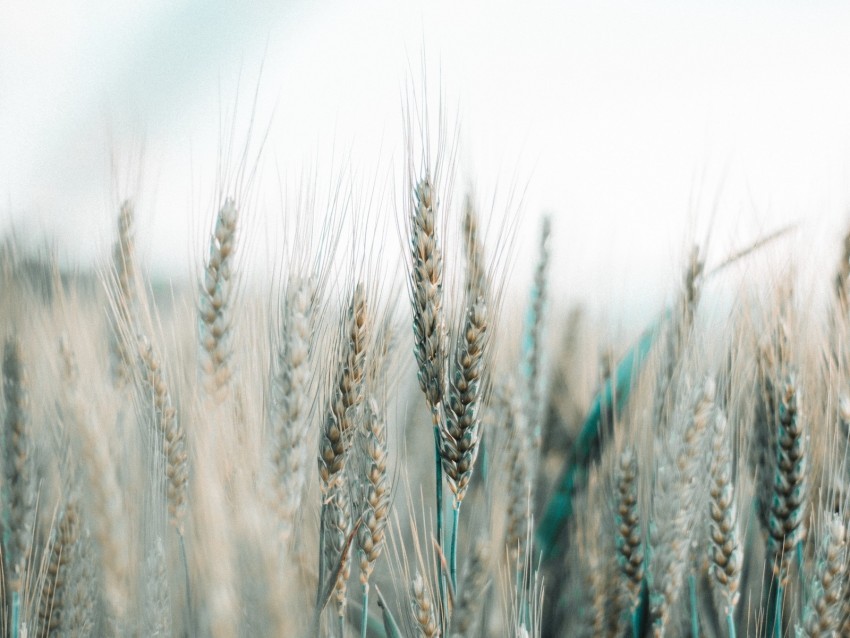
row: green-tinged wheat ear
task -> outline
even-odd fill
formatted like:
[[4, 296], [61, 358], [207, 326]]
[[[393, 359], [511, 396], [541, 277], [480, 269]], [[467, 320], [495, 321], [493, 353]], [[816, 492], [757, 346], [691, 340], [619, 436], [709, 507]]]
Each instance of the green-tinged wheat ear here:
[[799, 388], [795, 375], [791, 374], [785, 379], [779, 400], [775, 446], [775, 464], [773, 468], [773, 494], [768, 515], [769, 533], [767, 545], [768, 556], [781, 585], [785, 586], [788, 576], [788, 568], [798, 545], [805, 540], [806, 530], [804, 516], [807, 493], [807, 455], [804, 425], [800, 412]]
[[425, 176], [413, 189], [412, 216], [410, 230], [410, 244], [412, 256], [410, 294], [413, 312], [414, 352], [417, 363], [419, 384], [432, 411], [442, 402], [446, 383], [447, 343], [446, 326], [442, 301], [443, 259], [436, 232], [436, 203], [433, 198], [434, 190], [429, 176]]
[[228, 198], [219, 211], [210, 241], [208, 257], [201, 286], [199, 313], [200, 321], [199, 333], [202, 355], [202, 368], [206, 392], [217, 402], [222, 402], [227, 395], [232, 373], [232, 346], [231, 341], [234, 274], [233, 269], [233, 254], [235, 247], [238, 212], [234, 201]]
[[427, 638], [435, 638], [441, 634], [437, 623], [433, 601], [431, 594], [424, 579], [418, 571], [414, 577], [411, 584], [411, 608], [415, 627], [417, 635]]
[[159, 359], [148, 340], [142, 336], [139, 342], [139, 355], [142, 369], [143, 399], [147, 400], [153, 409], [153, 417], [156, 439], [161, 445], [160, 450], [166, 481], [166, 492], [169, 514], [169, 522], [174, 525], [180, 535], [184, 534], [184, 521], [188, 489], [188, 458], [185, 433], [178, 419], [164, 378]]
[[843, 592], [846, 588], [847, 562], [847, 545], [846, 528], [840, 515], [832, 515], [827, 522], [824, 534], [819, 543], [816, 559], [814, 574], [810, 582], [802, 615], [802, 627], [798, 627], [798, 634], [810, 638], [834, 636], [840, 627], [843, 609], [842, 604]]
[[458, 638], [466, 636], [475, 635], [480, 619], [481, 611], [490, 581], [490, 564], [492, 548], [486, 539], [478, 539], [469, 555], [462, 581], [462, 585], [459, 589], [457, 602], [451, 618], [451, 635]]
[[632, 628], [634, 614], [639, 604], [645, 569], [644, 552], [638, 498], [638, 477], [639, 465], [637, 455], [633, 447], [627, 446], [620, 455], [615, 474], [617, 493], [617, 507], [616, 512], [617, 532], [616, 541], [621, 603], [620, 604], [621, 613], [618, 619], [618, 635], [623, 636]]
[[479, 412], [483, 389], [482, 384], [483, 368], [488, 338], [488, 315], [486, 302], [480, 297], [468, 307], [461, 333], [458, 337], [451, 373], [445, 422], [440, 425], [441, 443], [440, 451], [444, 473], [455, 500], [455, 508], [459, 507], [468, 488], [479, 449], [481, 420]]
[[292, 537], [294, 523], [302, 500], [307, 478], [308, 442], [311, 372], [311, 342], [314, 325], [315, 285], [308, 279], [291, 281], [285, 295], [278, 332], [280, 339], [275, 358], [274, 375], [272, 382], [270, 414], [272, 437], [271, 453], [272, 457], [275, 503], [280, 519], [282, 540], [285, 546]]
[[365, 460], [365, 475], [362, 487], [362, 523], [358, 531], [358, 545], [360, 549], [360, 582], [366, 587], [379, 557], [385, 545], [385, 530], [389, 515], [390, 499], [390, 485], [387, 467], [387, 451], [386, 424], [375, 399], [370, 399], [365, 405], [362, 434], [362, 449]]
[[709, 530], [710, 542], [709, 553], [711, 581], [717, 608], [727, 619], [732, 619], [740, 596], [740, 586], [743, 557], [742, 541], [737, 512], [735, 486], [733, 482], [732, 441], [729, 435], [726, 417], [718, 411], [713, 435], [709, 510], [710, 515]]
[[5, 574], [9, 588], [14, 594], [21, 595], [23, 591], [26, 566], [31, 554], [31, 541], [35, 512], [34, 484], [29, 400], [27, 376], [25, 372], [21, 345], [17, 338], [11, 337], [5, 343], [3, 361], [3, 389], [6, 407], [4, 423], [4, 470], [5, 478], [3, 523], [6, 531], [4, 535], [4, 556]]
[[136, 310], [138, 299], [136, 279], [136, 266], [134, 228], [135, 213], [133, 203], [129, 200], [125, 200], [120, 207], [118, 218], [118, 229], [112, 252], [112, 265], [114, 272], [116, 286], [110, 338], [111, 369], [113, 380], [118, 386], [123, 386], [130, 381], [134, 358], [132, 347], [127, 345], [125, 334], [135, 334]]
[[77, 546], [80, 533], [80, 523], [78, 506], [75, 500], [70, 500], [64, 506], [55, 531], [38, 604], [39, 624], [38, 636], [54, 635], [60, 629], [67, 629], [67, 618], [73, 614], [69, 593], [72, 583], [69, 569], [77, 551]]

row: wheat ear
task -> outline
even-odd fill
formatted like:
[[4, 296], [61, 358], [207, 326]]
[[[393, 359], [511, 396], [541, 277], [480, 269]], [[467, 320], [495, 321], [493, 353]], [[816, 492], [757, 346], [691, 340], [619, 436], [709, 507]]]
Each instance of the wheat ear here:
[[161, 442], [160, 450], [165, 472], [166, 492], [169, 514], [169, 521], [177, 530], [182, 538], [184, 531], [184, 521], [188, 489], [188, 458], [185, 433], [177, 417], [161, 368], [160, 362], [152, 346], [145, 337], [139, 339], [139, 355], [142, 366], [142, 379], [146, 398], [152, 403], [156, 439]]
[[482, 380], [488, 336], [488, 319], [487, 306], [482, 296], [468, 307], [461, 334], [458, 337], [451, 373], [445, 421], [440, 423], [440, 453], [444, 472], [450, 489], [454, 493], [453, 520], [450, 550], [450, 573], [453, 586], [457, 587], [457, 540], [460, 509], [471, 478], [478, 452], [481, 438], [481, 418], [479, 412], [483, 389]]
[[344, 623], [347, 583], [350, 572], [350, 552], [345, 551], [352, 525], [349, 487], [345, 471], [346, 460], [362, 415], [361, 409], [364, 398], [364, 381], [366, 370], [366, 353], [369, 336], [370, 324], [364, 285], [357, 284], [344, 320], [344, 332], [337, 375], [320, 439], [320, 450], [318, 461], [322, 499], [319, 565], [319, 599], [325, 588], [326, 570], [341, 561], [334, 588], [340, 625]]
[[815, 567], [815, 573], [811, 581], [802, 616], [802, 627], [798, 627], [798, 634], [810, 638], [816, 638], [836, 636], [841, 622], [843, 590], [846, 586], [847, 562], [847, 542], [845, 525], [840, 515], [833, 515], [827, 522], [825, 531], [818, 548]]
[[227, 199], [219, 211], [210, 241], [208, 258], [201, 287], [199, 315], [200, 319], [200, 340], [202, 352], [202, 368], [204, 375], [204, 384], [208, 394], [218, 403], [222, 402], [227, 394], [232, 373], [231, 366], [232, 350], [231, 337], [232, 321], [233, 259], [236, 237], [237, 209], [232, 199]]
[[66, 503], [62, 511], [52, 544], [46, 573], [42, 585], [39, 601], [39, 635], [49, 636], [67, 624], [65, 620], [70, 611], [70, 602], [68, 594], [70, 582], [68, 571], [75, 553], [80, 531], [79, 511], [76, 501], [72, 500]]
[[385, 546], [385, 529], [388, 521], [390, 502], [390, 485], [387, 467], [387, 451], [386, 424], [375, 399], [366, 400], [361, 439], [362, 455], [364, 459], [365, 474], [362, 487], [361, 525], [358, 529], [357, 539], [360, 550], [360, 580], [364, 594], [364, 610], [362, 616], [361, 636], [365, 636], [368, 605], [369, 579]]
[[290, 282], [283, 304], [279, 333], [280, 339], [275, 361], [276, 371], [271, 391], [272, 404], [270, 409], [272, 438], [272, 454], [275, 501], [281, 524], [281, 537], [284, 547], [291, 540], [294, 522], [302, 499], [307, 477], [308, 441], [308, 421], [312, 332], [314, 327], [315, 286], [309, 278]]
[[737, 514], [735, 487], [733, 481], [732, 449], [725, 416], [718, 411], [713, 435], [709, 509], [710, 517], [709, 527], [710, 545], [709, 551], [711, 582], [718, 608], [726, 619], [727, 627], [731, 638], [735, 636], [734, 615], [740, 595], [739, 590], [743, 560], [742, 542]]
[[126, 342], [126, 334], [135, 334], [135, 330], [127, 330], [135, 325], [136, 317], [135, 311], [138, 301], [136, 277], [134, 226], [134, 206], [130, 200], [125, 200], [120, 207], [118, 218], [118, 232], [113, 246], [112, 263], [117, 288], [110, 339], [111, 367], [113, 380], [119, 387], [129, 383], [134, 360], [132, 349]]
[[617, 490], [617, 508], [616, 512], [617, 532], [616, 541], [621, 601], [620, 606], [622, 612], [618, 620], [618, 635], [624, 636], [631, 630], [633, 637], [639, 629], [636, 611], [639, 604], [645, 566], [642, 533], [640, 525], [640, 511], [638, 501], [638, 458], [633, 447], [628, 445], [620, 455], [615, 474]]
[[424, 638], [435, 638], [441, 634], [436, 619], [435, 611], [431, 595], [424, 579], [418, 571], [414, 577], [411, 586], [411, 606], [415, 627], [418, 635]]
[[3, 362], [3, 389], [6, 406], [4, 434], [4, 464], [6, 482], [4, 491], [5, 511], [9, 530], [4, 536], [4, 559], [5, 573], [12, 598], [10, 623], [13, 638], [18, 635], [20, 620], [20, 608], [24, 593], [25, 574], [31, 551], [31, 540], [35, 514], [33, 487], [34, 480], [33, 473], [29, 398], [21, 345], [17, 338], [11, 337], [5, 342]]

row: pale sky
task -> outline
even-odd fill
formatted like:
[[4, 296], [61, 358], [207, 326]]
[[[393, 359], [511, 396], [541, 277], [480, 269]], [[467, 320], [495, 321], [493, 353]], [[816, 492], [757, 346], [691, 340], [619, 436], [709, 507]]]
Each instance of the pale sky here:
[[[690, 241], [703, 239], [717, 201], [712, 237], [714, 260], [793, 220], [805, 241], [820, 241], [814, 255], [832, 263], [850, 217], [848, 178], [850, 147], [850, 4], [843, 2], [394, 2], [220, 2], [148, 0], [144, 2], [29, 2], [5, 0], [0, 35], [0, 230], [13, 223], [20, 237], [47, 237], [74, 263], [89, 263], [108, 246], [118, 196], [126, 193], [133, 169], [142, 164], [139, 237], [147, 263], [155, 272], [182, 275], [202, 248], [213, 201], [220, 117], [235, 114], [238, 131], [245, 129], [254, 91], [258, 88], [257, 129], [270, 128], [253, 222], [276, 213], [279, 179], [292, 181], [306, 165], [328, 166], [345, 155], [359, 179], [368, 183], [402, 179], [402, 105], [408, 88], [420, 79], [424, 59], [432, 108], [441, 92], [449, 124], [458, 126], [458, 183], [474, 183], [478, 197], [504, 209], [510, 192], [525, 194], [519, 214], [517, 278], [527, 277], [541, 210], [552, 212], [555, 295], [564, 299], [595, 298], [630, 306], [656, 302], [680, 277], [676, 269]], [[109, 157], [116, 157], [119, 188], [114, 187]]]

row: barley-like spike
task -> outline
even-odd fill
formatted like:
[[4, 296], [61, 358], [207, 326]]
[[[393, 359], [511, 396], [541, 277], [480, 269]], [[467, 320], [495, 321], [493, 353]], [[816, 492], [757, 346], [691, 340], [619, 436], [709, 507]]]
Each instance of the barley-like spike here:
[[360, 581], [363, 586], [367, 584], [385, 544], [385, 528], [388, 521], [390, 501], [390, 486], [387, 468], [387, 452], [386, 425], [377, 403], [373, 398], [365, 403], [365, 415], [362, 432], [362, 447], [365, 460], [365, 478], [362, 488], [362, 523], [358, 530], [358, 543], [360, 550]]
[[169, 522], [174, 525], [180, 535], [184, 533], [184, 519], [188, 489], [188, 455], [186, 449], [185, 432], [176, 416], [169, 391], [162, 372], [160, 362], [149, 341], [142, 336], [139, 341], [139, 355], [142, 366], [143, 398], [152, 402], [155, 433], [156, 438], [161, 444], [160, 450], [165, 472], [166, 494], [169, 512]]
[[308, 440], [309, 423], [307, 419], [310, 401], [309, 397], [311, 366], [311, 343], [314, 326], [315, 287], [310, 279], [302, 279], [290, 283], [283, 304], [280, 328], [280, 343], [276, 355], [274, 380], [272, 384], [270, 413], [272, 436], [272, 454], [275, 500], [281, 524], [281, 539], [285, 545], [291, 537], [294, 523], [304, 492], [307, 476]]
[[219, 403], [226, 397], [232, 373], [231, 367], [232, 349], [231, 341], [233, 266], [233, 253], [235, 246], [238, 211], [233, 200], [227, 199], [218, 213], [214, 230], [210, 239], [209, 253], [201, 286], [199, 314], [200, 318], [200, 340], [203, 360], [202, 365], [205, 387], [209, 396]]
[[7, 514], [7, 533], [4, 539], [4, 555], [5, 573], [9, 587], [13, 593], [22, 594], [26, 565], [30, 557], [32, 529], [35, 513], [34, 484], [30, 424], [30, 409], [27, 378], [24, 368], [21, 344], [17, 338], [11, 337], [5, 342], [3, 364], [3, 389], [6, 406], [4, 430], [4, 468], [5, 472], [4, 509]]
[[815, 566], [815, 573], [810, 583], [809, 589], [802, 615], [802, 625], [798, 634], [809, 638], [834, 637], [841, 623], [843, 589], [846, 589], [847, 559], [847, 542], [845, 525], [840, 515], [832, 515], [827, 523], [825, 533], [819, 544]]
[[424, 638], [435, 638], [441, 634], [437, 622], [431, 595], [423, 577], [418, 571], [413, 578], [411, 589], [411, 606], [415, 627], [418, 635]]
[[711, 581], [718, 610], [727, 618], [734, 614], [740, 595], [739, 591], [743, 561], [742, 542], [738, 520], [733, 479], [732, 450], [725, 416], [718, 409], [713, 436], [709, 510], [710, 514], [709, 530], [710, 542], [709, 554]]
[[778, 406], [773, 492], [769, 514], [769, 536], [767, 540], [768, 557], [780, 582], [784, 587], [788, 577], [788, 567], [798, 544], [805, 540], [806, 529], [804, 515], [807, 492], [807, 455], [803, 421], [800, 415], [799, 388], [795, 377], [792, 373], [786, 378]]
[[434, 190], [429, 176], [425, 176], [412, 191], [413, 202], [410, 244], [412, 256], [410, 293], [413, 312], [414, 352], [418, 367], [418, 380], [429, 406], [433, 409], [441, 403], [445, 389], [445, 379], [448, 347], [442, 297], [443, 259], [436, 232], [436, 203], [433, 199]]
[[620, 455], [615, 476], [617, 488], [617, 508], [616, 513], [617, 533], [616, 542], [620, 589], [619, 595], [621, 599], [620, 608], [622, 612], [618, 620], [618, 635], [624, 635], [631, 626], [631, 617], [640, 602], [640, 594], [645, 570], [643, 542], [640, 521], [640, 510], [638, 502], [638, 457], [633, 447], [628, 445]]
[[467, 310], [462, 333], [458, 338], [451, 374], [445, 422], [440, 424], [441, 442], [440, 452], [447, 482], [455, 497], [455, 508], [459, 507], [467, 490], [479, 449], [481, 420], [479, 412], [482, 389], [482, 370], [487, 340], [488, 319], [487, 306], [483, 298], [479, 297]]

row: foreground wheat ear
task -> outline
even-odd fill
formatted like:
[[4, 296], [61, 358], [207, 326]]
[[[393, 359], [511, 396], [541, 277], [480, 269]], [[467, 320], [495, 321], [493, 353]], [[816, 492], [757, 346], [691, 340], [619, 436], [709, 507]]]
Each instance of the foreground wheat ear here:
[[32, 549], [31, 538], [35, 515], [34, 470], [31, 458], [32, 450], [30, 427], [30, 405], [21, 342], [12, 336], [5, 342], [3, 357], [3, 391], [6, 407], [4, 423], [4, 471], [5, 483], [3, 492], [5, 527], [3, 549], [4, 569], [11, 597], [11, 613], [8, 619], [13, 637], [18, 635], [22, 602], [25, 596], [26, 572]]

